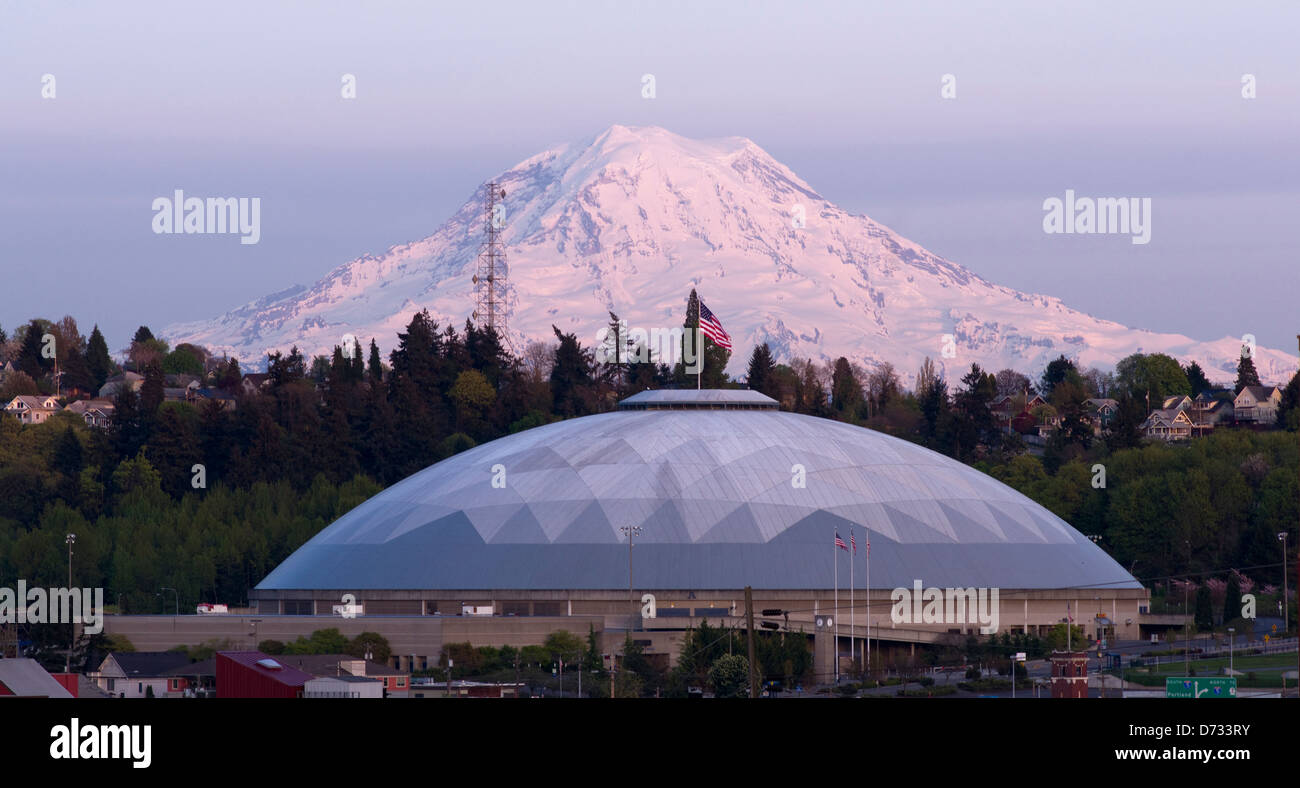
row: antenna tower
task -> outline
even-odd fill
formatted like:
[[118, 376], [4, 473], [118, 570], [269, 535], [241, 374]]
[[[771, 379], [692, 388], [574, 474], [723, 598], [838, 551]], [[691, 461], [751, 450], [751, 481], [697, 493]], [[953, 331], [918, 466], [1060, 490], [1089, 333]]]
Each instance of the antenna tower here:
[[488, 182], [486, 186], [485, 215], [485, 235], [479, 251], [477, 272], [473, 279], [475, 287], [476, 307], [472, 317], [480, 326], [494, 329], [501, 342], [509, 347], [505, 298], [507, 279], [506, 255], [500, 236], [505, 223], [504, 200], [506, 193], [497, 182]]

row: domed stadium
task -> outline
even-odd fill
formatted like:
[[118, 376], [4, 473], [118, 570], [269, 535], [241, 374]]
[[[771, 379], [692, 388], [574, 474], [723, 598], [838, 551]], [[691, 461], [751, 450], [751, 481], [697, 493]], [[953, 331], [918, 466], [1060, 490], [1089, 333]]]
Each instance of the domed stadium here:
[[627, 528], [635, 530], [634, 585], [649, 590], [764, 589], [827, 589], [834, 583], [834, 535], [870, 544], [873, 588], [911, 587], [916, 578], [935, 586], [997, 586], [1016, 589], [1139, 588], [1139, 584], [1100, 549], [1064, 521], [1016, 491], [973, 468], [909, 442], [841, 422], [779, 411], [774, 400], [752, 391], [650, 391], [625, 399], [616, 412], [563, 421], [496, 440], [437, 463], [377, 495], [323, 530], [266, 577], [257, 590], [353, 589], [560, 590], [620, 589], [628, 586]]
[[[1000, 589], [995, 601], [1005, 629], [1041, 634], [1067, 617], [1095, 616], [1096, 636], [1138, 637], [1148, 593], [1133, 577], [1069, 524], [1006, 485], [962, 463], [900, 439], [835, 421], [780, 411], [775, 400], [753, 391], [647, 391], [622, 400], [617, 411], [559, 422], [495, 440], [439, 462], [375, 496], [324, 529], [276, 568], [250, 594], [260, 613], [284, 616], [362, 615], [370, 628], [402, 616], [411, 626], [397, 635], [428, 653], [454, 637], [489, 645], [539, 639], [549, 628], [598, 629], [606, 642], [626, 630], [678, 636], [643, 641], [669, 655], [683, 630], [703, 619], [742, 621], [745, 587], [753, 588], [754, 608], [785, 615], [784, 626], [833, 637], [817, 647], [819, 663], [864, 636], [869, 611], [876, 643], [912, 647], [973, 630], [967, 623], [890, 620], [891, 589]], [[651, 594], [657, 607], [647, 614], [642, 594]], [[835, 547], [837, 536], [858, 553]]]

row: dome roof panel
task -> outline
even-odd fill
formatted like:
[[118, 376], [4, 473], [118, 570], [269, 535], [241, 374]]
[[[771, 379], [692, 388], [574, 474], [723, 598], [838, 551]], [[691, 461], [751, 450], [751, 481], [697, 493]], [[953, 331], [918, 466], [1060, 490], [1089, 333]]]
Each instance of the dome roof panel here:
[[[545, 425], [483, 444], [418, 472], [353, 509], [300, 548], [262, 581], [258, 589], [369, 588], [597, 589], [626, 587], [628, 550], [620, 526], [641, 525], [635, 556], [637, 584], [652, 588], [828, 588], [832, 574], [833, 532], [855, 529], [860, 547], [869, 530], [873, 541], [872, 580], [875, 588], [909, 585], [915, 577], [936, 585], [996, 584], [1006, 588], [1141, 587], [1098, 547], [1046, 509], [983, 473], [917, 445], [853, 425], [770, 409], [731, 407], [735, 395], [689, 392], [641, 398], [645, 409], [628, 409]], [[506, 488], [492, 487], [493, 465], [506, 468]], [[795, 465], [806, 469], [805, 487], [791, 485]]]

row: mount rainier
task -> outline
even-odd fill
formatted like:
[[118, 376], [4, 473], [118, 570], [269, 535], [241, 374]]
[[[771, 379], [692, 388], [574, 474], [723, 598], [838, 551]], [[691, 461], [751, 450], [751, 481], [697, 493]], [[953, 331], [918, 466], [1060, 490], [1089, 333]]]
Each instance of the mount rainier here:
[[[637, 328], [680, 326], [688, 293], [694, 286], [732, 336], [734, 351], [727, 371], [742, 376], [751, 348], [766, 340], [780, 361], [798, 355], [820, 360], [843, 356], [868, 366], [887, 360], [909, 382], [926, 355], [942, 365], [950, 384], [975, 362], [992, 372], [1009, 366], [1034, 377], [1058, 354], [1106, 370], [1131, 352], [1161, 352], [1202, 365], [1211, 381], [1233, 381], [1242, 341], [1232, 336], [1209, 342], [1128, 327], [1071, 309], [1054, 297], [1028, 294], [988, 282], [967, 268], [934, 255], [865, 216], [848, 213], [833, 204], [747, 138], [691, 140], [661, 129], [615, 126], [591, 138], [536, 154], [493, 179], [506, 191], [504, 240], [509, 274], [506, 296], [511, 342], [520, 349], [527, 340], [553, 341], [552, 323], [591, 347], [611, 310]], [[442, 324], [462, 325], [473, 309], [477, 255], [483, 235], [485, 185], [431, 236], [342, 264], [309, 288], [300, 286], [262, 298], [211, 320], [171, 325], [162, 333], [174, 343], [192, 342], [239, 358], [246, 368], [263, 366], [267, 352], [296, 345], [307, 355], [328, 354], [349, 333], [367, 345], [373, 336], [386, 356], [415, 311], [425, 308]], [[1262, 381], [1283, 384], [1296, 368], [1293, 356], [1259, 347], [1254, 360]], [[946, 334], [955, 345], [956, 357], [942, 358]]]

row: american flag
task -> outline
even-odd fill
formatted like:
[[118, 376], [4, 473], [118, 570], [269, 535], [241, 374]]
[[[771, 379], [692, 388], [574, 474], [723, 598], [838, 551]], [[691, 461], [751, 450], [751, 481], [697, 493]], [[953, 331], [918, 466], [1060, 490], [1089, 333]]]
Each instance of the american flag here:
[[851, 534], [850, 543], [852, 550], [852, 554], [856, 556], [856, 545], [855, 536], [853, 531], [851, 528]]
[[700, 298], [699, 305], [699, 322], [700, 330], [720, 347], [727, 350], [732, 350], [731, 339], [716, 317]]
[[835, 546], [842, 549], [848, 550], [849, 549], [836, 530], [835, 535]]

